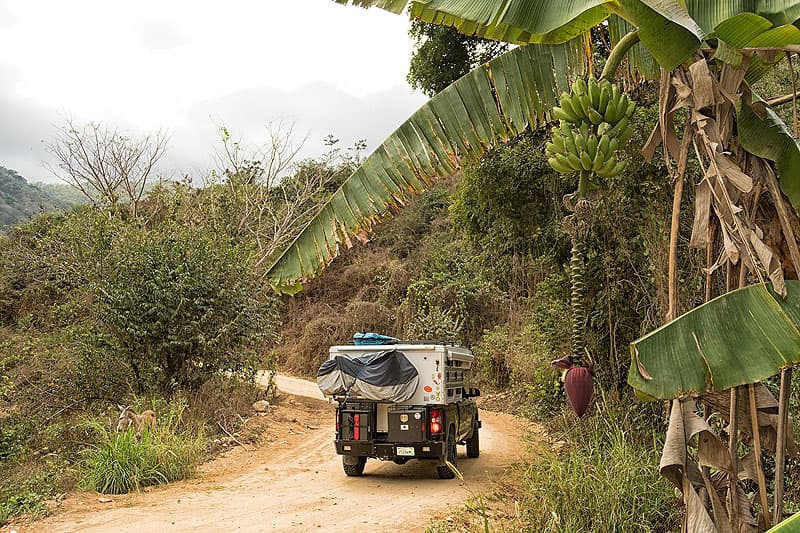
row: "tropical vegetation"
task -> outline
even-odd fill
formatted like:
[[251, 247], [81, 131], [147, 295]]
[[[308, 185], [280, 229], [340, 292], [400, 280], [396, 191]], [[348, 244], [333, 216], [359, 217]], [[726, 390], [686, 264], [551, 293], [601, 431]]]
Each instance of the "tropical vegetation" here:
[[[535, 2], [498, 1], [475, 4], [447, 1], [339, 0], [367, 7], [374, 5], [400, 14], [407, 7], [412, 18], [455, 28], [466, 34], [522, 45], [467, 74], [433, 97], [363, 162], [270, 269], [269, 275], [275, 289], [295, 293], [356, 238], [365, 242], [375, 226], [404, 204], [408, 195], [426, 188], [436, 179], [456, 173], [463, 164], [484, 156], [493, 145], [559, 118], [563, 135], [576, 139], [568, 124], [582, 118], [596, 126], [610, 118], [599, 114], [593, 93], [580, 109], [573, 105], [585, 90], [582, 79], [592, 72], [590, 28], [605, 23], [613, 46], [600, 77], [616, 78], [622, 59], [630, 52], [623, 76], [629, 83], [659, 71], [658, 122], [642, 152], [649, 161], [660, 145], [667, 172], [664, 176], [674, 187], [668, 256], [668, 308], [665, 320], [679, 320], [652, 334], [654, 339], [675, 337], [694, 331], [688, 319], [679, 319], [678, 246], [684, 182], [696, 173], [695, 212], [690, 246], [706, 250], [705, 300], [711, 300], [719, 290], [714, 275], [724, 268], [724, 292], [756, 281], [774, 308], [780, 298], [791, 298], [784, 275], [800, 272], [796, 238], [798, 146], [781, 120], [752, 88], [774, 65], [798, 50], [800, 31], [792, 24], [800, 14], [800, 4], [793, 2], [662, 2], [640, 1]], [[782, 519], [785, 453], [793, 453], [787, 433], [792, 357], [766, 364], [762, 351], [748, 351], [743, 365], [738, 344], [717, 341], [719, 368], [737, 368], [740, 375], [734, 382], [716, 382], [707, 368], [699, 385], [684, 386], [684, 361], [706, 359], [704, 347], [695, 334], [696, 343], [659, 362], [657, 379], [672, 382], [663, 398], [674, 398], [661, 471], [683, 494], [688, 521], [707, 531], [719, 527], [766, 527]], [[551, 166], [562, 172], [581, 169], [576, 208], [588, 197], [582, 184], [589, 172], [602, 176], [606, 169], [587, 155], [570, 166], [557, 159], [558, 142], [553, 141]], [[582, 252], [573, 245], [573, 328], [579, 349], [583, 323]], [[701, 399], [706, 409], [729, 419], [727, 443], [691, 408], [691, 398]], [[762, 459], [762, 442], [769, 440], [776, 456], [774, 507], [770, 508]], [[629, 380], [644, 393], [653, 376], [634, 345]], [[739, 434], [751, 444], [755, 465], [753, 476], [740, 474]], [[724, 305], [705, 308], [703, 328], [710, 329], [727, 317], [715, 311], [734, 305], [728, 295]], [[769, 315], [739, 298], [737, 311], [758, 324], [769, 321]], [[758, 383], [769, 374], [781, 373], [780, 403]], [[686, 447], [695, 435], [701, 435], [698, 462], [687, 458]], [[747, 499], [740, 478], [755, 480], [759, 494]], [[748, 400], [750, 425], [738, 423], [737, 409]], [[782, 335], [797, 342], [797, 330], [790, 319]], [[759, 413], [776, 408], [776, 420], [761, 423]], [[712, 395], [728, 394], [729, 402], [721, 404]], [[719, 470], [716, 483], [710, 482], [710, 468]], [[711, 445], [716, 451], [713, 460], [702, 449]], [[571, 146], [573, 158], [584, 147]], [[581, 131], [583, 142], [589, 143], [589, 132]], [[585, 200], [581, 212], [592, 211]], [[764, 330], [755, 333], [773, 339]]]
[[[199, 188], [188, 182], [151, 184], [147, 170], [125, 186], [114, 167], [86, 189], [91, 205], [40, 216], [0, 234], [0, 520], [19, 513], [43, 514], [47, 500], [75, 486], [117, 493], [188, 476], [218, 431], [237, 430], [241, 415], [262, 393], [247, 385], [257, 365], [279, 363], [281, 368], [311, 375], [330, 346], [366, 329], [408, 338], [438, 338], [473, 346], [487, 407], [514, 411], [547, 424], [546, 449], [536, 449], [474, 513], [499, 530], [676, 531], [685, 519], [699, 530], [761, 530], [799, 508], [800, 490], [794, 435], [800, 400], [790, 381], [797, 343], [797, 144], [785, 122], [794, 120], [799, 2], [737, 2], [597, 0], [579, 2], [342, 0], [411, 14], [417, 47], [408, 78], [433, 97], [367, 158], [361, 158], [362, 143], [345, 152], [331, 138], [329, 154], [295, 162], [296, 148], [280, 128], [268, 128], [266, 149], [254, 150], [222, 128], [219, 166]], [[565, 387], [551, 361], [562, 360], [593, 374], [594, 398], [582, 420], [565, 410]], [[168, 419], [153, 435], [117, 437], [111, 430], [116, 402], [157, 410]], [[65, 132], [105, 131], [117, 149], [157, 154], [144, 145], [128, 146], [113, 128], [90, 125]], [[72, 137], [54, 141], [68, 167]], [[272, 294], [266, 281], [280, 292], [300, 293], [290, 299]]]

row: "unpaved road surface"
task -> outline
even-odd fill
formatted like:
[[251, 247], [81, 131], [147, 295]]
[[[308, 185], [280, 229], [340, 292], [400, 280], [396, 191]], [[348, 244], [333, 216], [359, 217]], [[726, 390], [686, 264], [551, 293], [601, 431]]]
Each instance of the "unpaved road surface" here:
[[[459, 447], [459, 467], [466, 481], [437, 479], [434, 464], [414, 460], [405, 465], [369, 460], [362, 478], [347, 478], [333, 447], [334, 427], [334, 407], [325, 401], [301, 396], [286, 396], [263, 421], [269, 426], [257, 447], [246, 451], [238, 446], [203, 466], [195, 478], [138, 493], [111, 497], [111, 502], [100, 503], [101, 494], [78, 493], [67, 497], [51, 517], [33, 523], [12, 525], [19, 532], [97, 532], [272, 531], [323, 532], [424, 531], [430, 520], [446, 516], [472, 496], [488, 489], [494, 479], [502, 475], [506, 466], [518, 460], [524, 451], [520, 436], [528, 424], [512, 415], [482, 411], [481, 454], [478, 459], [467, 459], [463, 445]], [[278, 376], [278, 389], [298, 394], [320, 395], [315, 383]]]

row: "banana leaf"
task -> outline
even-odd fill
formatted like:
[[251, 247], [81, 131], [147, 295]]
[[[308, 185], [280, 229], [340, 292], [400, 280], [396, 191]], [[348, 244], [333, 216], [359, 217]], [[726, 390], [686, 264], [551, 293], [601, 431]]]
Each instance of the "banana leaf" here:
[[[777, 28], [761, 37], [766, 42], [791, 38], [789, 26], [800, 18], [800, 0], [537, 0], [334, 0], [339, 3], [370, 7], [374, 6], [396, 13], [402, 13], [410, 3], [410, 16], [429, 22], [454, 27], [463, 33], [519, 44], [566, 42], [601, 22], [613, 13], [639, 29], [642, 43], [663, 68], [670, 70], [685, 60], [700, 46], [702, 41], [723, 22], [744, 13], [751, 13], [764, 19]], [[768, 68], [767, 64], [759, 73], [755, 68], [751, 78], [762, 75]], [[747, 23], [738, 25], [743, 31], [747, 31]]]
[[269, 269], [267, 275], [271, 284], [277, 291], [291, 294], [301, 289], [300, 283], [317, 275], [339, 252], [342, 245], [349, 247], [353, 239], [367, 240], [375, 225], [388, 218], [407, 201], [408, 196], [424, 191], [437, 179], [452, 175], [459, 170], [463, 160], [476, 161], [492, 147], [527, 130], [543, 125], [551, 120], [550, 112], [562, 90], [567, 92], [573, 78], [584, 75], [587, 69], [583, 40], [579, 38], [561, 45], [530, 45], [516, 48], [465, 75], [425, 104], [383, 142], [343, 184], [296, 239]]
[[767, 531], [767, 533], [797, 533], [800, 529], [800, 512], [798, 512], [778, 524]]
[[[743, 56], [739, 49], [746, 48], [779, 48], [787, 46], [800, 44], [800, 29], [791, 24], [776, 26], [768, 19], [753, 13], [743, 13], [720, 22], [707, 38], [717, 40], [716, 58], [737, 67], [741, 64]], [[769, 72], [777, 62], [783, 58], [785, 54], [781, 52], [773, 52], [764, 57], [753, 55], [749, 64], [745, 79], [749, 84], [753, 84]]]
[[650, 398], [669, 399], [713, 391], [721, 391], [737, 386], [761, 381], [800, 361], [800, 281], [786, 281], [788, 296], [785, 301], [764, 285], [750, 286], [727, 293], [687, 313], [631, 343], [632, 360], [628, 375], [628, 383], [639, 392]]
[[796, 211], [800, 212], [800, 148], [785, 124], [771, 109], [756, 101], [750, 105], [741, 100], [735, 105], [739, 135], [738, 139], [743, 148], [754, 155], [770, 160], [774, 162], [781, 190], [787, 197]]
[[685, 0], [685, 6], [692, 17], [706, 33], [710, 33], [722, 22], [742, 13], [754, 13], [770, 21], [772, 25], [781, 25], [790, 24], [800, 18], [800, 0]]
[[678, 0], [490, 0], [476, 1], [454, 0], [412, 0], [407, 2], [387, 0], [334, 0], [339, 3], [368, 7], [375, 6], [400, 14], [409, 3], [411, 16], [427, 22], [454, 27], [462, 33], [516, 44], [561, 43], [576, 37], [607, 19], [612, 12], [639, 28], [641, 40], [660, 64], [667, 69], [673, 69], [698, 48], [705, 34]]

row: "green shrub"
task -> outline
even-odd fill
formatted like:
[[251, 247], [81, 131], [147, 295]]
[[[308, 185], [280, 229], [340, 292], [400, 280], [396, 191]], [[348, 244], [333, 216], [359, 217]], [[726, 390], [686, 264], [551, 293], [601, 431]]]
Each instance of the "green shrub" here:
[[83, 465], [84, 474], [81, 485], [85, 488], [108, 494], [118, 494], [137, 491], [146, 486], [166, 483], [190, 477], [203, 455], [204, 446], [201, 432], [182, 428], [182, 416], [186, 408], [186, 401], [174, 402], [168, 405], [161, 400], [152, 400], [148, 406], [158, 408], [158, 422], [154, 432], [145, 431], [138, 437], [132, 429], [118, 434], [107, 421], [92, 420], [85, 425], [98, 442], [86, 450]]
[[524, 390], [527, 397], [525, 412], [540, 420], [548, 418], [563, 406], [563, 388], [559, 380], [559, 373], [551, 364], [552, 360], [562, 357], [569, 349], [569, 336], [565, 334], [570, 327], [565, 278], [561, 272], [550, 275], [536, 284], [531, 298], [517, 303], [519, 307], [514, 310], [508, 323], [486, 330], [481, 338], [473, 347], [482, 383], [494, 387], [502, 388], [513, 385], [516, 390]]
[[26, 491], [5, 496], [0, 501], [0, 525], [4, 524], [10, 517], [22, 514], [36, 515], [40, 516], [46, 513], [46, 507], [44, 503], [45, 496], [33, 490], [26, 490]]
[[25, 420], [18, 416], [4, 418], [0, 427], [0, 463], [10, 460], [18, 456], [23, 454], [26, 450], [25, 444], [33, 432], [33, 424], [29, 421]]
[[404, 335], [413, 336], [437, 337], [467, 345], [476, 341], [484, 329], [498, 322], [507, 304], [505, 296], [487, 277], [487, 271], [481, 269], [467, 243], [453, 235], [444, 224], [440, 230], [425, 237], [420, 244], [417, 254], [417, 270], [409, 281], [404, 298], [400, 306]]
[[94, 288], [99, 302], [97, 319], [110, 338], [110, 348], [124, 355], [135, 377], [139, 392], [157, 390], [170, 396], [176, 388], [195, 389], [217, 372], [228, 371], [247, 379], [253, 377], [257, 347], [272, 337], [277, 321], [275, 313], [276, 300], [249, 271], [249, 260], [246, 252], [201, 230], [168, 226], [149, 231], [134, 229], [119, 238], [105, 262], [103, 275]]
[[46, 500], [53, 497], [59, 480], [54, 465], [46, 464], [32, 472], [29, 470], [24, 480], [8, 483], [4, 482], [0, 487], [0, 527], [11, 517], [23, 514], [35, 516], [42, 516], [47, 513]]

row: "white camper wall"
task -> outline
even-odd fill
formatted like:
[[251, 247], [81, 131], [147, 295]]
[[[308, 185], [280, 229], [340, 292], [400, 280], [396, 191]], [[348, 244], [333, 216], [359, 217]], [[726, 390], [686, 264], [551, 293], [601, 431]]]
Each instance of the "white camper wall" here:
[[[413, 396], [408, 400], [399, 405], [441, 404], [461, 400], [461, 395], [452, 393], [448, 396], [445, 378], [448, 376], [447, 369], [462, 370], [464, 372], [452, 372], [451, 375], [462, 374], [470, 371], [474, 357], [468, 349], [450, 346], [429, 344], [398, 344], [396, 345], [343, 345], [330, 347], [329, 354], [330, 358], [340, 355], [353, 358], [368, 354], [381, 352], [387, 350], [395, 349], [404, 353], [417, 370], [420, 377], [420, 382]], [[379, 415], [378, 428], [382, 425]]]

